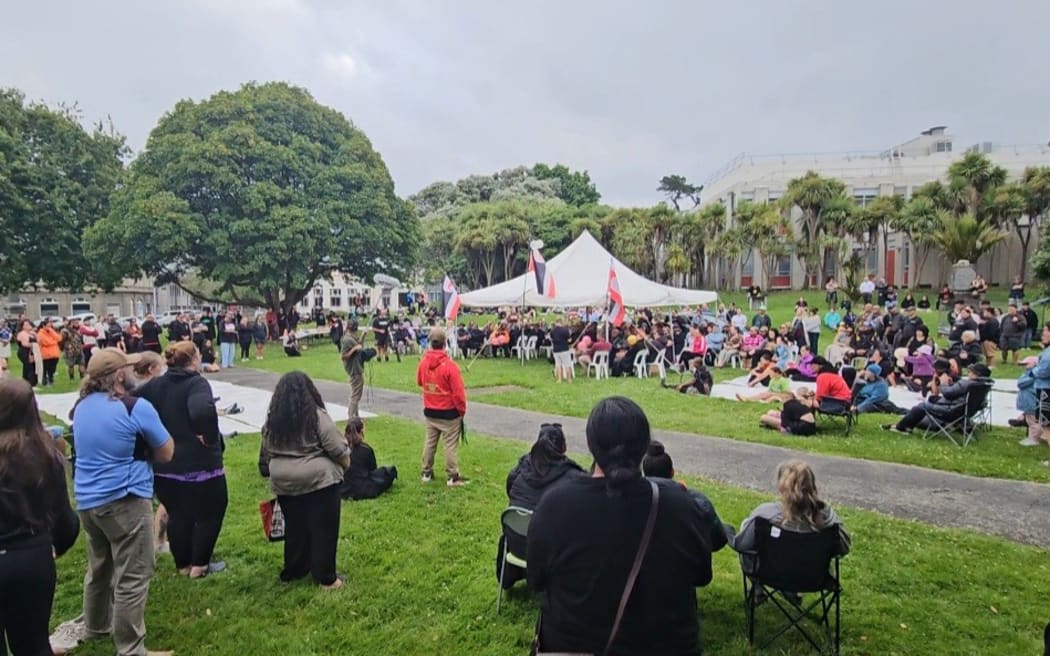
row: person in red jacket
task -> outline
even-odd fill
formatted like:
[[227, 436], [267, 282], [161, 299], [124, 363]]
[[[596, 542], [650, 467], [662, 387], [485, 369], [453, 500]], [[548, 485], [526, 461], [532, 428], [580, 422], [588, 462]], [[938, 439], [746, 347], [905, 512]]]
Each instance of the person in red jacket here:
[[426, 434], [422, 463], [422, 483], [432, 481], [434, 459], [439, 439], [443, 440], [447, 484], [450, 488], [461, 486], [468, 482], [459, 475], [456, 450], [463, 431], [463, 418], [466, 413], [466, 394], [459, 368], [445, 351], [446, 335], [442, 328], [433, 328], [429, 336], [429, 349], [421, 360], [417, 373], [417, 383], [422, 389]]

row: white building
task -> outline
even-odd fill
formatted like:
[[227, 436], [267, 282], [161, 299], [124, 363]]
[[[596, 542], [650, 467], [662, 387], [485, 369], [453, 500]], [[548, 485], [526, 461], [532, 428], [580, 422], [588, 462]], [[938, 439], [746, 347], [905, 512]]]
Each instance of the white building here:
[[[944, 178], [949, 165], [964, 152], [973, 149], [987, 154], [990, 160], [1006, 169], [1009, 179], [1017, 179], [1028, 166], [1050, 166], [1050, 145], [999, 146], [991, 143], [958, 144], [942, 125], [923, 131], [918, 137], [880, 152], [853, 152], [765, 155], [739, 155], [712, 175], [705, 183], [702, 204], [723, 201], [732, 215], [737, 204], [744, 200], [761, 203], [777, 200], [784, 194], [789, 181], [811, 171], [840, 180], [858, 205], [865, 206], [877, 197], [895, 195], [908, 199], [915, 189], [931, 181]], [[937, 252], [930, 254], [919, 281], [913, 280], [911, 267], [915, 255], [906, 236], [899, 233], [890, 233], [887, 248], [869, 252], [868, 269], [895, 285], [911, 287], [938, 287], [947, 280], [950, 269]], [[1012, 231], [1007, 239], [980, 260], [976, 269], [993, 285], [1007, 286], [1020, 269], [1020, 241]], [[804, 267], [792, 256], [781, 259], [768, 279], [758, 283], [768, 288], [800, 288], [804, 280]], [[758, 253], [754, 253], [740, 265], [738, 271], [727, 273], [729, 286], [748, 286], [761, 269], [756, 263]], [[1037, 245], [1034, 238], [1031, 250]]]
[[314, 307], [321, 307], [326, 313], [330, 311], [348, 313], [354, 306], [354, 297], [360, 297], [363, 308], [370, 312], [377, 307], [384, 307], [391, 311], [396, 311], [404, 304], [403, 299], [408, 288], [393, 288], [369, 285], [355, 276], [334, 272], [330, 280], [322, 279], [316, 282], [313, 289], [299, 304], [300, 315], [312, 311]]

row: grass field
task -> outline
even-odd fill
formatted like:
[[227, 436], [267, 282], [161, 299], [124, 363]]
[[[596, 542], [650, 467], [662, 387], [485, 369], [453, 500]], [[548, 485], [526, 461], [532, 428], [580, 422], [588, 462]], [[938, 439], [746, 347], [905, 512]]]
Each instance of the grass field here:
[[[338, 563], [350, 586], [330, 593], [305, 583], [282, 586], [277, 581], [282, 547], [264, 542], [256, 505], [270, 495], [255, 466], [259, 436], [245, 435], [232, 440], [225, 456], [230, 484], [230, 506], [216, 557], [228, 561], [228, 571], [195, 582], [176, 576], [168, 556], [161, 556], [148, 605], [148, 646], [185, 655], [241, 656], [245, 654], [444, 654], [517, 656], [528, 652], [539, 599], [518, 586], [504, 601], [502, 614], [495, 614], [494, 556], [500, 510], [505, 506], [504, 477], [522, 451], [522, 445], [476, 435], [461, 450], [461, 466], [473, 483], [462, 490], [418, 483], [421, 426], [401, 419], [380, 418], [369, 421], [369, 440], [375, 447], [381, 464], [397, 463], [403, 475], [389, 495], [375, 501], [344, 503]], [[1045, 551], [963, 531], [945, 530], [850, 509], [840, 509], [853, 536], [854, 550], [843, 562], [843, 654], [1035, 654], [1045, 618], [1045, 583], [1050, 577], [1050, 558]], [[735, 555], [725, 549], [716, 555], [714, 583], [697, 591], [707, 655], [749, 654], [744, 638], [740, 575]], [[53, 625], [78, 614], [85, 562], [83, 539], [60, 561]], [[710, 496], [723, 519], [736, 525], [766, 496], [729, 487], [690, 480]], [[790, 638], [764, 653], [809, 654], [797, 639]], [[113, 653], [110, 642], [83, 645], [76, 653], [91, 656]], [[760, 614], [759, 633], [776, 618]]]

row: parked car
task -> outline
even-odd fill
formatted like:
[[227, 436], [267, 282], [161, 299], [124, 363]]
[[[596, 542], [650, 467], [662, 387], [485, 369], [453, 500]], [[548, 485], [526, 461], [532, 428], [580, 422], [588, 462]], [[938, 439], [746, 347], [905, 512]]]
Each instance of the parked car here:
[[161, 327], [166, 327], [176, 319], [183, 312], [179, 310], [169, 310], [155, 317], [157, 322]]
[[67, 318], [71, 320], [73, 319], [77, 319], [83, 324], [89, 322], [93, 322], [97, 321], [97, 316], [93, 313], [87, 312], [89, 313], [82, 313], [71, 315]]

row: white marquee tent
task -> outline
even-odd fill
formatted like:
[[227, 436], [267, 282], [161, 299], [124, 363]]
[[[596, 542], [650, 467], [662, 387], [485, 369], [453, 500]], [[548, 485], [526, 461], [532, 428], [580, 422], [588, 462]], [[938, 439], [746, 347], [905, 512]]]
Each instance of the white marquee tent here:
[[507, 305], [521, 305], [524, 297], [524, 305], [543, 307], [567, 307], [604, 306], [607, 301], [608, 279], [610, 262], [615, 271], [625, 306], [650, 307], [711, 303], [717, 300], [716, 292], [678, 288], [650, 281], [614, 258], [589, 232], [585, 231], [563, 251], [547, 262], [547, 271], [555, 280], [556, 298], [538, 295], [534, 273], [528, 272], [509, 281], [459, 295], [462, 305], [493, 307]]

